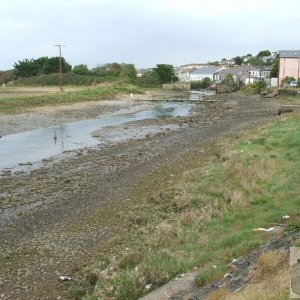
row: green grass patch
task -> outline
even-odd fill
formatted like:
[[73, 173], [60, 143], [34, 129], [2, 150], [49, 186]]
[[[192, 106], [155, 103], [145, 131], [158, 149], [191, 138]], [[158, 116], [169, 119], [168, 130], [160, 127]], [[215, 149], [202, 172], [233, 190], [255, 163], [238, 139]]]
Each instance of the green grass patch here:
[[[284, 222], [281, 216], [289, 214], [294, 223], [288, 226], [287, 233], [299, 231], [300, 191], [299, 179], [300, 175], [300, 118], [291, 116], [255, 131], [244, 133], [240, 140], [234, 142], [230, 139], [214, 145], [207, 151], [208, 155], [204, 157], [202, 153], [190, 158], [191, 164], [186, 164], [186, 170], [172, 168], [172, 173], [177, 175], [171, 180], [169, 174], [171, 170], [164, 170], [156, 173], [145, 179], [131, 196], [128, 206], [124, 205], [118, 215], [120, 221], [127, 229], [103, 250], [102, 256], [91, 265], [86, 267], [77, 283], [72, 287], [72, 297], [76, 299], [136, 299], [181, 274], [190, 271], [195, 267], [202, 270], [196, 278], [196, 285], [202, 286], [224, 274], [226, 265], [233, 259], [246, 254], [268, 240], [273, 233], [258, 232], [251, 230], [260, 227], [271, 227], [273, 223]], [[224, 154], [223, 160], [218, 157], [220, 152]], [[135, 222], [141, 217], [143, 222]]]
[[46, 106], [52, 106], [64, 104], [72, 104], [80, 102], [91, 101], [96, 101], [106, 99], [111, 99], [120, 94], [143, 93], [142, 89], [138, 87], [133, 85], [113, 84], [106, 84], [106, 85], [94, 87], [67, 92], [61, 92], [43, 95], [36, 96], [32, 96], [18, 97], [20, 96], [5, 98], [0, 98], [0, 113], [13, 113], [22, 111], [37, 107]]

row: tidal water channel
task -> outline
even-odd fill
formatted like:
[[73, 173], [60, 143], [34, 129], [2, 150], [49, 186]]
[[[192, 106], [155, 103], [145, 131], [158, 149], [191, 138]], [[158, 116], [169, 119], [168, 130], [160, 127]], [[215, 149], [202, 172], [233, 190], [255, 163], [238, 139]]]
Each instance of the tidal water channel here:
[[30, 165], [34, 163], [60, 154], [66, 151], [70, 151], [94, 146], [105, 143], [105, 139], [94, 138], [92, 134], [95, 130], [100, 131], [108, 127], [118, 126], [130, 122], [139, 121], [152, 118], [184, 116], [187, 116], [192, 106], [192, 103], [168, 102], [156, 104], [153, 109], [139, 112], [104, 116], [92, 119], [85, 120], [63, 124], [5, 136], [0, 139], [0, 171], [22, 165]]

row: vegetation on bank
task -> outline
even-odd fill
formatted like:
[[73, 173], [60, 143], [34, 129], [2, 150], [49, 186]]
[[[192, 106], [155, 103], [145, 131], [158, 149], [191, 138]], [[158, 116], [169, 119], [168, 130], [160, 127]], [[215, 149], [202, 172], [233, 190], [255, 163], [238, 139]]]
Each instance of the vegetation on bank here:
[[[118, 224], [124, 229], [116, 237], [104, 244], [99, 258], [91, 265], [87, 266], [79, 280], [72, 288], [72, 297], [79, 299], [136, 299], [181, 274], [197, 267], [201, 270], [196, 279], [196, 285], [201, 286], [215, 278], [222, 277], [226, 270], [226, 265], [233, 259], [245, 254], [270, 238], [270, 233], [252, 231], [257, 227], [271, 227], [273, 223], [283, 223], [283, 215], [289, 215], [290, 228], [299, 227], [300, 187], [298, 183], [300, 174], [300, 116], [283, 116], [272, 124], [222, 141], [217, 144], [203, 145], [205, 149], [189, 154], [189, 164], [172, 166], [145, 179], [131, 196], [120, 204], [113, 204], [105, 208], [97, 218], [102, 221], [103, 216], [111, 216], [112, 212], [117, 213]], [[282, 295], [286, 296], [288, 287], [284, 285]]]
[[[85, 75], [77, 74], [71, 72], [67, 73], [62, 73], [62, 81], [64, 86], [94, 86], [98, 84], [104, 83], [117, 82], [118, 78], [114, 76], [99, 77], [92, 75]], [[52, 74], [44, 74], [31, 77], [27, 77], [21, 78], [13, 82], [13, 86], [60, 86], [59, 74], [54, 73]]]
[[49, 106], [57, 105], [79, 103], [77, 102], [94, 101], [112, 99], [119, 94], [127, 94], [134, 93], [139, 94], [143, 93], [143, 89], [134, 85], [126, 84], [107, 84], [100, 86], [87, 88], [68, 92], [59, 92], [55, 93], [36, 96], [24, 96], [5, 98], [0, 98], [0, 113], [14, 113], [37, 107], [50, 105]]
[[[137, 75], [136, 67], [132, 64], [116, 63], [108, 63], [89, 69], [87, 65], [83, 64], [77, 65], [73, 67], [62, 57], [61, 62], [62, 79], [63, 85], [94, 85], [106, 82], [115, 82], [131, 84], [135, 84], [144, 87], [159, 87], [161, 84], [174, 82], [178, 80], [174, 72], [174, 66], [167, 64], [158, 64], [152, 69], [144, 70], [142, 74]], [[0, 71], [0, 84], [16, 85], [47, 86], [60, 85], [59, 69], [60, 61], [59, 57], [42, 57], [35, 59], [26, 59], [16, 62], [13, 70], [5, 71]]]

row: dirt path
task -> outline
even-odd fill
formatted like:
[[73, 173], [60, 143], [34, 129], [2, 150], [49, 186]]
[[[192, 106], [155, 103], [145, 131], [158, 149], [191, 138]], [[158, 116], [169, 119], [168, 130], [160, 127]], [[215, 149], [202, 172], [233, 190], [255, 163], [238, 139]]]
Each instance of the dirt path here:
[[[1, 238], [0, 251], [0, 299], [63, 299], [69, 286], [69, 282], [59, 282], [59, 275], [71, 275], [86, 262], [94, 257], [107, 238], [120, 229], [117, 210], [106, 216], [100, 213], [112, 203], [119, 203], [118, 209], [122, 211], [122, 203], [128, 199], [127, 195], [132, 192], [141, 180], [152, 172], [175, 164], [189, 162], [189, 151], [198, 151], [202, 142], [234, 131], [259, 125], [264, 120], [276, 117], [278, 110], [278, 106], [268, 100], [251, 97], [243, 98], [237, 95], [222, 97], [221, 102], [197, 106], [192, 117], [146, 121], [159, 126], [175, 124], [181, 129], [164, 131], [138, 140], [129, 140], [121, 144], [107, 146], [103, 149], [86, 149], [75, 151], [65, 160], [57, 162], [50, 162], [43, 167], [30, 173], [11, 174], [7, 173], [0, 177], [0, 234]], [[85, 106], [86, 115], [77, 111], [79, 117], [90, 115], [96, 108]], [[141, 126], [142, 122], [128, 126]]]

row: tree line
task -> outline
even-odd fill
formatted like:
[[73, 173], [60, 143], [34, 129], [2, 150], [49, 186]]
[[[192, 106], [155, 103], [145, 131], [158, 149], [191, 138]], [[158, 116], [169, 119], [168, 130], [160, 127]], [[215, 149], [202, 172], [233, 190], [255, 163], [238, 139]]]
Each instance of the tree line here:
[[[83, 76], [91, 76], [100, 77], [109, 81], [118, 80], [125, 83], [135, 83], [144, 86], [157, 86], [163, 83], [169, 83], [177, 81], [178, 79], [175, 74], [173, 66], [168, 64], [157, 64], [155, 68], [147, 71], [138, 78], [135, 66], [133, 64], [115, 63], [108, 63], [91, 69], [90, 70], [86, 64], [80, 64], [73, 67], [62, 57], [61, 61], [62, 65], [62, 73], [70, 73]], [[59, 57], [41, 57], [37, 59], [26, 59], [18, 61], [14, 64], [13, 75], [18, 78], [26, 78], [40, 75], [58, 73], [59, 71]]]

